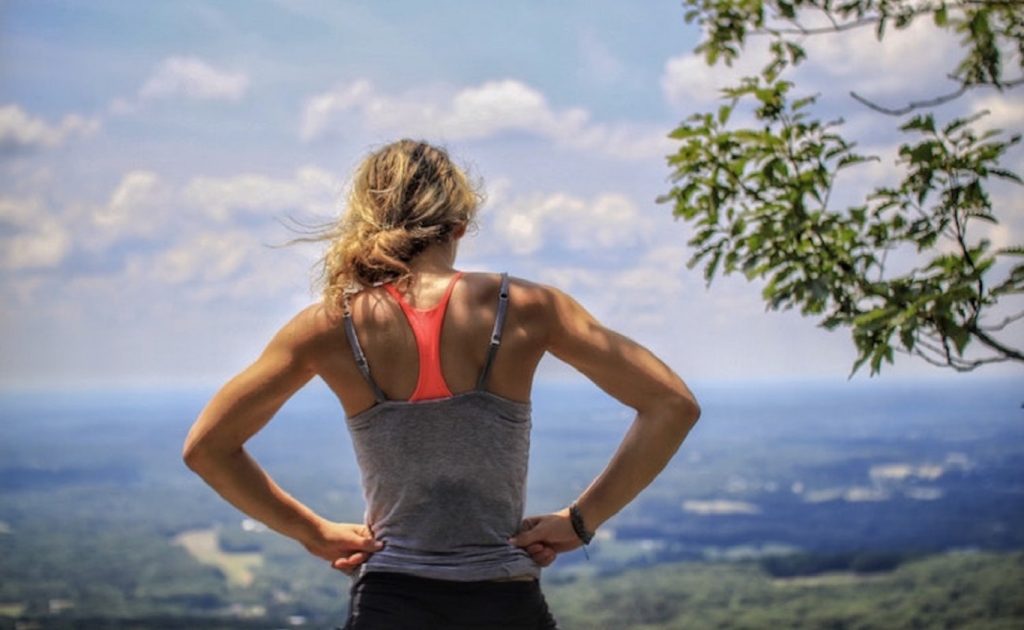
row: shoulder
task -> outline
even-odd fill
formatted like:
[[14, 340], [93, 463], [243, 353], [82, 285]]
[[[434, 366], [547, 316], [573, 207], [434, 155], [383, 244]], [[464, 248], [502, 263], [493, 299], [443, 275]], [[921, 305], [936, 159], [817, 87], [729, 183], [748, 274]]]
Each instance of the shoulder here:
[[[532, 330], [541, 337], [551, 342], [571, 328], [588, 327], [596, 323], [590, 313], [571, 296], [566, 292], [554, 286], [520, 277], [509, 275], [509, 317], [515, 322]], [[497, 304], [501, 273], [467, 273], [471, 290], [476, 294], [469, 299], [486, 308]]]
[[[551, 286], [509, 274], [509, 302], [520, 309], [543, 311], [552, 309], [562, 292]], [[464, 276], [473, 298], [483, 301], [492, 301], [497, 299], [500, 287], [502, 274], [498, 272], [465, 272]]]
[[329, 305], [321, 300], [307, 305], [294, 314], [280, 329], [275, 337], [277, 343], [287, 347], [298, 357], [311, 360], [326, 346], [325, 342], [338, 343], [343, 324], [341, 307]]

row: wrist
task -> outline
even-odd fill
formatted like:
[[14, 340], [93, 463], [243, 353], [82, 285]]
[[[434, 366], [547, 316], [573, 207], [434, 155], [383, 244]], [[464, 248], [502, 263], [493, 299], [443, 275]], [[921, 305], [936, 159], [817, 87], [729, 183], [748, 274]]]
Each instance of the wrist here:
[[585, 526], [587, 531], [592, 532], [596, 532], [606, 521], [609, 515], [604, 514], [599, 505], [595, 504], [594, 498], [585, 494], [577, 498], [573, 503], [577, 508]]
[[318, 544], [325, 539], [325, 535], [327, 530], [328, 521], [322, 517], [316, 516], [312, 516], [304, 519], [298, 523], [292, 536], [304, 545], [309, 546]]
[[573, 502], [568, 509], [570, 522], [576, 535], [585, 545], [590, 543], [595, 533], [596, 527], [589, 524], [586, 518], [583, 514], [577, 502]]

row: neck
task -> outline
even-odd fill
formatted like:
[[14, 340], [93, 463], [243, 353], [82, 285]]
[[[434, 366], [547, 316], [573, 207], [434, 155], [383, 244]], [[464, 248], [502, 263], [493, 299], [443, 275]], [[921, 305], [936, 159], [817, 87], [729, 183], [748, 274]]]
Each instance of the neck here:
[[456, 253], [456, 243], [454, 239], [445, 243], [439, 243], [432, 245], [423, 251], [407, 264], [412, 274], [448, 274], [453, 272]]

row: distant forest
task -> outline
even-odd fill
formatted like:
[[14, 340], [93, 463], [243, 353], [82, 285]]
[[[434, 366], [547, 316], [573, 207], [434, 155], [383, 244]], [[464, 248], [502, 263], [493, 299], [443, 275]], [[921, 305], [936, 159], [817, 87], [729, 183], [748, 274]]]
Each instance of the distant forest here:
[[[887, 572], [826, 571], [809, 576], [778, 578], [765, 571], [764, 561], [712, 562], [680, 562], [626, 572], [613, 577], [583, 578], [543, 587], [562, 630], [600, 630], [692, 628], [750, 629], [961, 628], [992, 630], [1024, 627], [1024, 553], [957, 552], [912, 559]], [[210, 601], [201, 599], [175, 598], [179, 613], [91, 616], [74, 613], [40, 613], [0, 618], [0, 629], [147, 629], [151, 628], [230, 629], [281, 627], [296, 623], [297, 618], [272, 614], [256, 620], [197, 614]], [[343, 624], [344, 612], [339, 610], [334, 615], [303, 617], [312, 627], [331, 627]], [[821, 568], [836, 561], [836, 556], [823, 557]], [[264, 593], [267, 602], [273, 600], [273, 593]], [[173, 602], [163, 601], [165, 611]]]

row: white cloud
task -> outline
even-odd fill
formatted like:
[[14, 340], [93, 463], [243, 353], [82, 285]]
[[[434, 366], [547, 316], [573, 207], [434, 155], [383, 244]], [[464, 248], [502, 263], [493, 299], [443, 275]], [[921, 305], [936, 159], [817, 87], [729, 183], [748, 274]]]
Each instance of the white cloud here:
[[328, 132], [335, 114], [358, 108], [370, 109], [369, 103], [373, 97], [373, 88], [368, 80], [359, 80], [347, 86], [339, 86], [332, 90], [315, 96], [308, 99], [305, 105], [300, 133], [301, 138], [306, 141], [314, 139]]
[[479, 138], [509, 130], [531, 131], [546, 136], [555, 136], [563, 128], [578, 128], [585, 122], [588, 115], [582, 108], [572, 108], [557, 112], [552, 110], [542, 93], [518, 81], [512, 80], [488, 81], [480, 86], [461, 89], [452, 99], [450, 110], [444, 114], [441, 123], [454, 136], [462, 138]]
[[6, 224], [13, 227], [14, 234], [0, 238], [0, 267], [9, 270], [56, 267], [66, 256], [71, 248], [71, 239], [67, 230], [57, 218], [51, 215], [35, 200], [0, 199], [0, 225]]
[[108, 280], [125, 287], [124, 291], [141, 296], [150, 294], [157, 287], [170, 287], [179, 299], [194, 303], [211, 303], [226, 299], [241, 302], [253, 300], [279, 299], [295, 295], [307, 279], [309, 259], [294, 249], [271, 249], [264, 246], [258, 233], [240, 228], [228, 229], [202, 229], [184, 236], [167, 247], [133, 254], [127, 258], [124, 269]]
[[563, 126], [579, 127], [587, 115], [583, 109], [571, 109], [556, 113], [549, 107], [543, 94], [519, 81], [511, 80], [488, 81], [478, 86], [465, 88], [445, 98], [430, 102], [404, 95], [396, 97], [378, 93], [370, 82], [363, 79], [309, 99], [304, 112], [301, 134], [304, 140], [313, 139], [331, 130], [339, 115], [355, 110], [374, 130], [406, 129], [408, 134], [438, 134], [454, 139], [479, 139], [510, 130], [530, 131], [544, 135], [555, 135]]
[[124, 175], [105, 206], [96, 209], [92, 214], [93, 223], [101, 230], [113, 236], [125, 234], [134, 234], [149, 235], [162, 225], [166, 218], [162, 210], [168, 194], [159, 177], [154, 172], [138, 170], [130, 172]]
[[842, 496], [843, 499], [848, 502], [868, 502], [885, 501], [890, 498], [890, 494], [886, 491], [878, 488], [861, 486], [853, 486], [846, 490]]
[[[886, 106], [901, 106], [906, 103], [895, 99], [913, 100], [947, 92], [952, 84], [945, 77], [953, 69], [962, 51], [956, 37], [936, 28], [926, 20], [920, 19], [904, 30], [889, 29], [881, 43], [877, 40], [874, 29], [870, 27], [793, 39], [805, 48], [808, 57], [789, 76], [802, 94], [820, 93], [846, 99], [851, 90], [869, 98], [884, 98]], [[661, 79], [662, 91], [666, 101], [674, 106], [697, 109], [719, 101], [721, 88], [736, 85], [740, 77], [757, 75], [770, 59], [767, 37], [754, 36], [749, 39], [739, 57], [731, 67], [721, 62], [709, 67], [702, 56], [688, 53], [670, 58], [665, 64]], [[849, 99], [850, 107], [864, 107]]]
[[132, 171], [124, 175], [104, 206], [89, 208], [84, 220], [82, 238], [89, 249], [101, 251], [122, 237], [135, 236], [153, 238], [146, 250], [130, 252], [115, 273], [79, 278], [77, 286], [86, 293], [110, 292], [110, 285], [120, 286], [119, 296], [135, 295], [136, 304], [149, 299], [155, 287], [172, 286], [180, 299], [196, 303], [209, 303], [224, 299], [240, 300], [269, 299], [295, 293], [308, 279], [309, 254], [292, 248], [270, 249], [263, 244], [269, 234], [275, 243], [285, 240], [269, 220], [258, 228], [240, 224], [244, 213], [273, 213], [290, 209], [334, 217], [342, 183], [330, 173], [314, 166], [303, 166], [288, 179], [250, 173], [224, 178], [196, 177], [180, 186], [173, 186], [151, 171]]
[[137, 113], [145, 102], [173, 98], [201, 101], [239, 101], [246, 95], [251, 81], [247, 74], [218, 68], [199, 58], [187, 57], [170, 57], [161, 62], [154, 72], [143, 84], [134, 97], [119, 97], [112, 100], [109, 105], [109, 113], [115, 115], [129, 115]]
[[626, 66], [613, 52], [593, 29], [585, 28], [577, 40], [577, 47], [582, 63], [581, 69], [590, 80], [600, 84], [614, 84], [624, 77], [626, 72]]
[[174, 97], [182, 97], [198, 100], [222, 100], [237, 101], [244, 96], [249, 86], [249, 79], [246, 74], [239, 72], [232, 72], [216, 68], [204, 61], [194, 57], [171, 57], [163, 61], [152, 76], [140, 87], [139, 94], [140, 99], [152, 99]]
[[757, 514], [761, 512], [760, 508], [756, 505], [749, 502], [731, 500], [716, 499], [712, 500], [687, 500], [683, 502], [683, 507], [684, 511], [696, 514], [702, 516], [714, 515]]
[[32, 116], [13, 103], [0, 108], [0, 153], [14, 152], [59, 146], [72, 136], [85, 136], [94, 133], [99, 127], [99, 120], [91, 118], [86, 118], [77, 114], [66, 115], [60, 122], [51, 124], [40, 118]]
[[755, 40], [739, 58], [730, 67], [721, 62], [714, 66], [709, 66], [702, 55], [688, 53], [671, 58], [666, 61], [661, 78], [662, 93], [666, 101], [675, 107], [697, 110], [722, 101], [721, 89], [738, 84], [740, 77], [758, 74], [766, 59], [767, 46]]
[[[854, 29], [840, 33], [808, 37], [804, 43], [809, 59], [800, 67], [803, 75], [818, 82], [814, 89], [848, 91], [852, 90], [868, 97], [897, 97], [912, 100], [945, 92], [952, 85], [946, 78], [946, 74], [952, 71], [963, 51], [956, 35], [936, 28], [929, 18], [925, 17], [916, 20], [906, 29], [889, 28], [882, 41], [878, 41], [873, 27]], [[902, 106], [904, 102], [885, 103], [885, 105]]]
[[[228, 278], [238, 271], [245, 259], [246, 252], [256, 248], [256, 244], [251, 234], [238, 230], [205, 232], [193, 236], [185, 241], [158, 253], [146, 263], [153, 265], [151, 271], [154, 277], [168, 284], [180, 284], [195, 280], [210, 282], [220, 281]], [[140, 261], [136, 259], [130, 263], [129, 272], [137, 272]]]
[[100, 204], [69, 204], [61, 214], [74, 229], [78, 243], [88, 252], [102, 252], [115, 243], [130, 237], [163, 242], [174, 241], [211, 229], [230, 229], [245, 214], [261, 214], [268, 217], [279, 212], [299, 212], [316, 215], [316, 221], [336, 218], [342, 183], [329, 172], [314, 166], [303, 166], [291, 178], [276, 178], [260, 174], [242, 174], [222, 178], [196, 176], [181, 186], [170, 184], [153, 171], [137, 170], [126, 172], [111, 192], [107, 202]]
[[944, 490], [937, 487], [911, 487], [903, 490], [904, 495], [911, 499], [929, 501], [940, 499], [944, 496]]
[[668, 138], [668, 127], [660, 125], [650, 125], [627, 122], [616, 123], [592, 123], [584, 125], [575, 130], [569, 130], [558, 138], [559, 143], [581, 150], [594, 151], [617, 158], [638, 160], [653, 157], [662, 158], [676, 150], [675, 142]]
[[210, 218], [222, 222], [239, 212], [260, 213], [284, 210], [300, 209], [317, 214], [333, 214], [337, 207], [343, 184], [331, 173], [314, 166], [306, 166], [297, 170], [293, 179], [277, 179], [257, 174], [243, 174], [226, 178], [197, 177], [189, 182], [182, 193], [185, 202], [197, 206]]
[[341, 131], [356, 123], [372, 132], [440, 137], [450, 140], [477, 140], [512, 132], [521, 132], [552, 140], [557, 144], [583, 150], [591, 150], [621, 158], [632, 159], [666, 154], [671, 145], [663, 129], [630, 123], [591, 123], [588, 110], [576, 107], [557, 110], [550, 105], [543, 93], [520, 81], [509, 79], [490, 81], [446, 94], [430, 93], [409, 93], [395, 96], [379, 93], [368, 80], [362, 79], [309, 98], [304, 108], [299, 136], [307, 142]]
[[946, 468], [940, 464], [926, 464], [916, 465], [900, 462], [898, 463], [880, 464], [871, 466], [869, 470], [869, 477], [876, 483], [907, 481], [916, 478], [932, 481], [942, 476]]
[[977, 112], [987, 109], [988, 113], [978, 121], [979, 127], [1000, 129], [1006, 132], [1019, 132], [1024, 130], [1024, 105], [1020, 94], [1012, 91], [1004, 94], [993, 92], [971, 99], [971, 110]]
[[655, 245], [640, 252], [631, 249], [635, 254], [631, 263], [620, 268], [602, 269], [594, 265], [586, 266], [545, 264], [537, 269], [538, 280], [552, 285], [577, 296], [587, 304], [598, 318], [613, 323], [627, 322], [631, 330], [661, 331], [679, 317], [680, 309], [695, 295], [704, 295], [702, 285], [696, 274], [684, 270], [684, 263], [689, 255], [681, 245]]
[[547, 243], [562, 243], [574, 250], [598, 250], [642, 244], [652, 237], [652, 225], [628, 196], [616, 193], [602, 193], [589, 200], [563, 193], [526, 195], [506, 201], [491, 211], [492, 226], [498, 236], [502, 238], [508, 251], [520, 255], [529, 255], [541, 249]]

